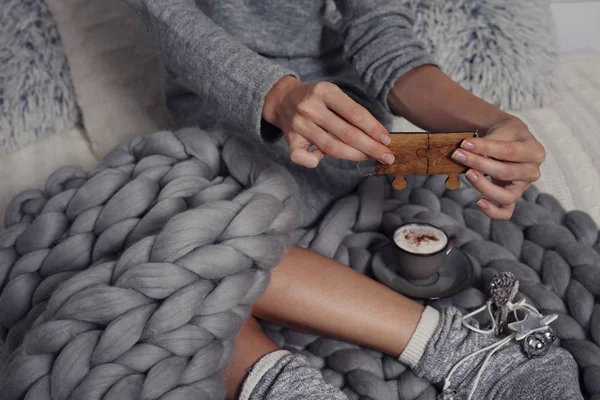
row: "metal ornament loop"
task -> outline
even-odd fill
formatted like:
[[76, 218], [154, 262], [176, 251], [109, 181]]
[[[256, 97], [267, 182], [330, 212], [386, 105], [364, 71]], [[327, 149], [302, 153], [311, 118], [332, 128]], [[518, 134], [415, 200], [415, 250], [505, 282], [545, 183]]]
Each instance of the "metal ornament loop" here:
[[359, 175], [360, 176], [367, 177], [376, 175], [376, 172], [372, 172], [367, 174], [363, 174], [360, 170], [360, 161], [357, 161], [356, 164], [357, 171]]

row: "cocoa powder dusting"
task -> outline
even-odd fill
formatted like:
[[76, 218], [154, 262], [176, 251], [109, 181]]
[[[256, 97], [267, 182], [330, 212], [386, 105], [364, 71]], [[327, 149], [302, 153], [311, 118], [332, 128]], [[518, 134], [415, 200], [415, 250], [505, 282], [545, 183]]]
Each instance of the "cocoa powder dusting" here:
[[418, 247], [419, 246], [425, 241], [439, 241], [439, 238], [433, 235], [425, 234], [420, 234], [415, 236], [415, 233], [412, 231], [408, 231], [404, 233], [404, 239], [405, 239], [413, 243]]

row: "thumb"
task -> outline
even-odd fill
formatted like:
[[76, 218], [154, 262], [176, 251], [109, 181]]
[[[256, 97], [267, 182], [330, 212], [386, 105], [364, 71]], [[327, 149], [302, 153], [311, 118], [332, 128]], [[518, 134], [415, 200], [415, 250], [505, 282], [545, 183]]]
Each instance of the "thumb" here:
[[321, 150], [317, 148], [311, 152], [309, 149], [312, 145], [307, 139], [297, 134], [292, 133], [287, 137], [291, 161], [299, 165], [309, 168], [313, 168], [317, 167], [320, 161], [324, 156]]

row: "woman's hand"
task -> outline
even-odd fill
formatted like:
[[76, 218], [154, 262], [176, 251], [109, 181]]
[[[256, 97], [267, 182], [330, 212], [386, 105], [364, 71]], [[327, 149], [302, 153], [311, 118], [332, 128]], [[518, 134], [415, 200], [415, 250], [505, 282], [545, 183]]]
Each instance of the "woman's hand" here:
[[[508, 219], [512, 216], [516, 202], [530, 185], [540, 178], [540, 165], [544, 162], [546, 154], [544, 148], [534, 137], [523, 122], [517, 119], [510, 119], [497, 124], [488, 130], [484, 138], [467, 139], [461, 145], [461, 149], [456, 150], [451, 156], [454, 160], [471, 168], [466, 174], [467, 178], [485, 197], [478, 200], [477, 204], [484, 213], [493, 219]], [[493, 180], [486, 179], [483, 174], [489, 175]]]
[[[454, 160], [471, 168], [466, 176], [485, 197], [476, 201], [484, 213], [494, 219], [507, 219], [512, 216], [516, 202], [527, 188], [540, 177], [540, 164], [545, 160], [545, 152], [541, 144], [537, 142], [524, 123], [471, 93], [455, 82], [437, 67], [425, 65], [413, 69], [399, 78], [388, 96], [388, 103], [393, 111], [403, 116], [416, 125], [428, 131], [469, 131], [474, 130], [487, 131], [485, 138], [469, 139], [464, 142], [461, 149], [453, 153]], [[491, 182], [482, 175], [492, 176]]]
[[[354, 101], [337, 86], [327, 82], [307, 84], [287, 75], [278, 81], [266, 96], [263, 111], [263, 116], [265, 120], [281, 129], [288, 144], [291, 160], [295, 163], [310, 168], [315, 168], [325, 155], [337, 158], [355, 161], [362, 161], [371, 157], [389, 165], [394, 162], [394, 156], [385, 145], [390, 142], [389, 133], [382, 124], [378, 121], [363, 107]], [[316, 146], [316, 150], [308, 151], [312, 145]]]

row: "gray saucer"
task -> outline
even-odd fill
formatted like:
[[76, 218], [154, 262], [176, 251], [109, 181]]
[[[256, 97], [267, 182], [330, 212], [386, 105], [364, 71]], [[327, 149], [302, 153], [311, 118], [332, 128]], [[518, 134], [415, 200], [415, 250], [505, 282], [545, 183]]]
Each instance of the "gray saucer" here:
[[393, 255], [392, 249], [394, 244], [390, 242], [386, 245], [382, 246], [372, 259], [372, 267], [374, 275], [380, 282], [397, 291], [411, 298], [424, 299], [438, 299], [452, 296], [465, 289], [474, 283], [476, 279], [476, 275], [474, 265], [466, 254], [457, 248], [453, 249], [443, 262], [437, 274], [437, 280], [434, 276], [433, 282], [426, 284], [417, 284], [408, 280], [400, 275], [396, 272], [397, 268]]

